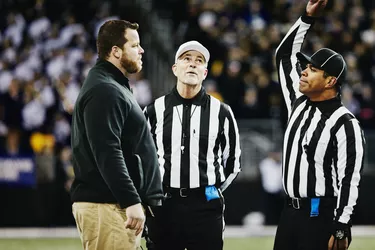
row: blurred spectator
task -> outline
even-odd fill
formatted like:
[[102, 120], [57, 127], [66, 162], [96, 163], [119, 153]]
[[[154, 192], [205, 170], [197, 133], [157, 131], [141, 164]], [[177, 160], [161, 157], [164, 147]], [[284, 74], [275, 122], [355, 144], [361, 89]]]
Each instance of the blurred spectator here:
[[2, 68], [0, 72], [0, 95], [8, 91], [10, 85], [13, 78], [12, 72], [8, 69], [9, 65], [6, 61], [3, 61], [1, 67], [2, 65]]
[[242, 75], [241, 76], [242, 64], [238, 61], [229, 61], [222, 75], [217, 79], [218, 87], [219, 92], [221, 93], [226, 103], [231, 106], [232, 109], [235, 114], [239, 111], [242, 103], [242, 99], [244, 96], [244, 89], [245, 87]]
[[258, 118], [260, 115], [258, 104], [258, 93], [255, 87], [256, 86], [249, 86], [245, 91], [243, 103], [241, 109], [239, 113], [241, 118], [249, 119], [254, 118]]
[[373, 129], [375, 124], [375, 98], [373, 94], [374, 87], [368, 84], [364, 84], [366, 85], [363, 85], [361, 90], [362, 90], [360, 99], [361, 107], [360, 113], [358, 117], [358, 119], [361, 123], [364, 129]]
[[34, 87], [31, 81], [25, 85], [24, 90], [24, 106], [22, 110], [22, 114], [23, 128], [28, 131], [38, 130], [42, 127], [45, 121], [46, 117], [46, 109], [42, 102], [40, 97], [40, 93], [35, 91]]
[[263, 200], [263, 210], [265, 213], [265, 223], [268, 225], [274, 225], [278, 224], [280, 216], [284, 203], [284, 192], [282, 186], [282, 175], [281, 148], [277, 148], [275, 147], [269, 151], [268, 156], [259, 163], [259, 168], [261, 177], [261, 181], [264, 193]]
[[41, 148], [35, 151], [36, 177], [37, 181], [36, 190], [36, 211], [38, 222], [38, 226], [49, 226], [53, 225], [54, 216], [56, 209], [56, 187], [55, 183], [56, 179], [55, 162], [56, 161], [54, 152], [55, 148], [55, 144], [54, 137], [51, 135], [46, 134], [46, 135], [39, 134], [40, 139], [42, 144]]
[[203, 85], [207, 93], [212, 96], [216, 98], [221, 101], [223, 101], [223, 98], [221, 94], [218, 90], [217, 88], [217, 84], [214, 80], [210, 79], [208, 79], [204, 81]]
[[151, 103], [153, 99], [152, 98], [152, 94], [150, 82], [146, 79], [144, 78], [143, 73], [142, 71], [135, 74], [128, 76], [129, 80], [129, 83], [135, 97], [135, 98], [142, 109], [147, 105]]
[[57, 155], [55, 172], [56, 174], [56, 196], [60, 198], [57, 200], [55, 217], [54, 216], [54, 221], [56, 225], [63, 226], [71, 225], [75, 223], [72, 215], [70, 197], [69, 192], [74, 176], [71, 155], [71, 150], [69, 146], [65, 146], [57, 150]]
[[0, 147], [0, 156], [5, 157], [16, 157], [23, 156], [24, 153], [21, 147], [21, 140], [20, 142], [21, 132], [17, 129], [9, 129], [6, 136], [5, 143], [4, 147]]
[[80, 84], [77, 83], [69, 71], [62, 71], [58, 78], [56, 82], [56, 88], [59, 94], [59, 98], [63, 107], [64, 111], [70, 114], [73, 112], [74, 106], [80, 90]]
[[354, 98], [353, 93], [353, 92], [350, 86], [345, 85], [345, 86], [342, 87], [341, 92], [341, 96], [343, 105], [352, 113], [357, 117], [360, 112], [360, 105], [358, 101]]
[[15, 79], [13, 79], [10, 84], [7, 92], [1, 98], [4, 110], [4, 122], [7, 127], [21, 129], [22, 127], [22, 110], [24, 105], [23, 100], [23, 93], [19, 81]]

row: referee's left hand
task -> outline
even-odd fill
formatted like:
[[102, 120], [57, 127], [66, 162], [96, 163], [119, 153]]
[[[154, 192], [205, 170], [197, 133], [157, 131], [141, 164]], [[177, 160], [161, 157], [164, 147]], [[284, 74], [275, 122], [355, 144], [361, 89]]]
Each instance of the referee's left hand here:
[[[335, 241], [335, 237], [332, 235], [328, 243], [328, 250], [347, 250], [348, 248], [348, 239], [346, 236], [345, 238], [341, 240], [337, 239]], [[333, 244], [334, 242], [334, 246]]]

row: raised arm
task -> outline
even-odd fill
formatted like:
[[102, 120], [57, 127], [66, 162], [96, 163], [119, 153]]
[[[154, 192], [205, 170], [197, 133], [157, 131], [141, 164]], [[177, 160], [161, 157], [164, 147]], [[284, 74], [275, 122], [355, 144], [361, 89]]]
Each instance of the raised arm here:
[[299, 90], [299, 82], [301, 71], [297, 60], [296, 53], [300, 51], [304, 41], [306, 35], [308, 31], [314, 22], [314, 20], [310, 18], [303, 14], [291, 28], [281, 42], [276, 51], [276, 65], [278, 73], [279, 80], [288, 112], [288, 117], [291, 115], [292, 105], [299, 97], [303, 95]]
[[307, 33], [314, 23], [316, 17], [320, 15], [328, 0], [310, 0], [307, 5], [306, 11], [294, 24], [287, 33], [276, 50], [276, 65], [281, 86], [288, 112], [288, 116], [290, 116], [293, 104], [302, 94], [299, 90], [299, 82], [301, 71], [297, 60], [296, 53], [300, 51]]

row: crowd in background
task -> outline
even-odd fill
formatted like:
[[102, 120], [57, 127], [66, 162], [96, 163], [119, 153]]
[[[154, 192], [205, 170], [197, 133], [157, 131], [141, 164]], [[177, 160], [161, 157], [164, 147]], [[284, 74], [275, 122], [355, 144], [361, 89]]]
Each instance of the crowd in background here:
[[[112, 1], [78, 1], [8, 0], [1, 1], [0, 16], [0, 156], [13, 157], [31, 155], [36, 156], [38, 184], [47, 184], [47, 189], [57, 183], [61, 189], [68, 190], [73, 175], [71, 163], [69, 142], [71, 114], [82, 83], [89, 70], [96, 62], [95, 38], [101, 23], [112, 18], [128, 18], [121, 13], [117, 13]], [[174, 48], [188, 40], [197, 40], [209, 48], [211, 54], [209, 73], [204, 85], [208, 92], [231, 106], [237, 119], [285, 119], [285, 109], [274, 63], [274, 51], [288, 28], [304, 10], [306, 2], [298, 0], [192, 0], [180, 1], [153, 1], [155, 9], [161, 18], [170, 18], [173, 26]], [[360, 121], [365, 130], [375, 129], [375, 3], [367, 0], [333, 0], [326, 13], [318, 22], [304, 45], [304, 51], [310, 54], [322, 47], [329, 47], [344, 55], [348, 65], [347, 80], [341, 91], [342, 102]], [[130, 81], [139, 104], [143, 107], [157, 97], [151, 90], [152, 79], [141, 74], [130, 76]]]
[[[274, 64], [274, 53], [281, 39], [292, 23], [304, 12], [306, 1], [288, 0], [271, 0], [267, 1], [253, 0], [213, 0], [209, 1], [193, 0], [187, 1], [186, 8], [179, 8], [180, 1], [169, 0], [164, 2], [158, 2], [161, 14], [174, 20], [176, 46], [184, 40], [197, 39], [209, 48], [212, 54], [208, 77], [205, 83], [207, 89], [213, 91], [232, 107], [237, 118], [284, 118], [283, 102]], [[319, 19], [304, 45], [304, 51], [310, 55], [321, 47], [329, 47], [344, 55], [348, 65], [347, 81], [342, 90], [342, 100], [352, 113], [357, 116], [365, 129], [375, 129], [375, 99], [373, 94], [375, 83], [375, 7], [374, 1], [358, 0], [334, 0], [329, 2], [328, 11]], [[176, 7], [172, 13], [168, 11], [171, 5]]]

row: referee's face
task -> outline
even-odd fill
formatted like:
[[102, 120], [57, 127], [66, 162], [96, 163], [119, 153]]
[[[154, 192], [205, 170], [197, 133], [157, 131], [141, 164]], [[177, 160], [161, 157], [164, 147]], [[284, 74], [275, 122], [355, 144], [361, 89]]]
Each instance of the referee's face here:
[[191, 50], [193, 51], [188, 51], [181, 55], [177, 61], [177, 63], [173, 65], [172, 69], [179, 82], [185, 84], [194, 86], [202, 84], [202, 81], [206, 78], [207, 74], [207, 64], [203, 56], [200, 52]]
[[330, 77], [325, 77], [324, 75], [324, 71], [318, 68], [317, 68], [310, 64], [307, 64], [306, 68], [302, 71], [299, 84], [299, 91], [310, 98], [312, 100], [319, 100], [322, 95], [322, 93], [330, 87]]

